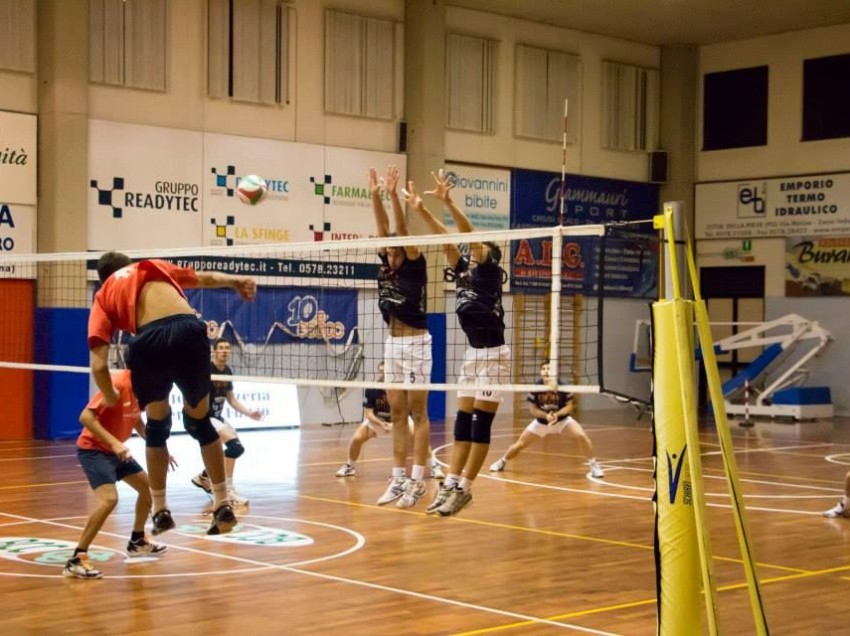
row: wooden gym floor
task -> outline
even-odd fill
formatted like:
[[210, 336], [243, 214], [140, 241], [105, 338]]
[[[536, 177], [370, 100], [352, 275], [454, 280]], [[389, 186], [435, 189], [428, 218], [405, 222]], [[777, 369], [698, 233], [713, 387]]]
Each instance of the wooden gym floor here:
[[[356, 478], [335, 478], [354, 425], [242, 433], [247, 452], [237, 465], [236, 486], [251, 502], [241, 513], [239, 531], [222, 538], [205, 537], [207, 496], [188, 481], [200, 466], [196, 444], [184, 436], [172, 438], [171, 449], [180, 464], [169, 480], [169, 500], [179, 528], [158, 538], [170, 548], [159, 560], [127, 563], [123, 553], [132, 520], [134, 492], [121, 484], [119, 505], [90, 551], [105, 578], [88, 581], [62, 578], [62, 567], [94, 502], [70, 442], [0, 442], [0, 594], [3, 600], [0, 634], [301, 635], [473, 635], [617, 634], [647, 636], [656, 633], [650, 424], [624, 411], [588, 415], [582, 419], [607, 473], [605, 480], [591, 481], [572, 441], [554, 436], [528, 449], [501, 474], [483, 473], [474, 488], [474, 503], [454, 518], [432, 518], [423, 513], [436, 485], [432, 483], [427, 499], [411, 510], [375, 506], [392, 465], [388, 436], [366, 445]], [[845, 633], [850, 617], [850, 519], [824, 519], [820, 513], [836, 503], [850, 459], [848, 420], [817, 423], [760, 423], [750, 430], [732, 426], [769, 625], [773, 635]], [[701, 432], [722, 633], [754, 633], [716, 435], [709, 425]], [[521, 430], [525, 422], [496, 421], [489, 464]], [[442, 461], [448, 457], [451, 426], [434, 422], [432, 439]], [[136, 457], [144, 457], [140, 439], [130, 441]]]

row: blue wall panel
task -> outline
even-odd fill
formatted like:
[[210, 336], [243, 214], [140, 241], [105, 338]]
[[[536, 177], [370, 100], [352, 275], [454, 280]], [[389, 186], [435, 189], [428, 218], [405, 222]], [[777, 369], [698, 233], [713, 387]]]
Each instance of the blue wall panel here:
[[[64, 372], [36, 372], [34, 396], [34, 436], [39, 439], [73, 439], [80, 433], [79, 414], [89, 399], [89, 374]], [[40, 308], [36, 310], [36, 340], [35, 360], [38, 363], [89, 367], [87, 337], [88, 309]]]

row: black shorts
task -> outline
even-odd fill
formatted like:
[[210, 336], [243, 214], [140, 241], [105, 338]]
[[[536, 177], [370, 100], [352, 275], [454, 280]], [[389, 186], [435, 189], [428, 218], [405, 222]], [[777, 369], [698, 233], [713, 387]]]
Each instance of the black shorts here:
[[127, 365], [132, 373], [132, 387], [142, 409], [149, 403], [168, 399], [172, 387], [175, 383], [182, 393], [186, 404], [194, 407], [209, 393], [211, 384], [210, 351], [206, 323], [192, 315], [185, 314], [164, 318], [144, 325], [130, 341], [128, 350]]
[[115, 455], [98, 450], [77, 448], [78, 459], [93, 490], [105, 484], [114, 484], [132, 475], [142, 472], [142, 468], [135, 459], [125, 462]]

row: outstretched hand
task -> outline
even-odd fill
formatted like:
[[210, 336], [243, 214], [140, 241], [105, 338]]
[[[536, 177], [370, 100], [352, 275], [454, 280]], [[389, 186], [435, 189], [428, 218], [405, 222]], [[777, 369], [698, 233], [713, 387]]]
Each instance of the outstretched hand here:
[[249, 301], [253, 301], [256, 296], [256, 282], [253, 278], [247, 277], [240, 277], [234, 282], [234, 287], [243, 299]]
[[369, 172], [369, 190], [371, 195], [380, 194], [380, 186], [378, 181], [377, 172], [374, 167], [370, 167]]
[[400, 173], [396, 165], [388, 166], [386, 177], [383, 183], [384, 187], [389, 194], [392, 195], [396, 193], [397, 187], [400, 177]]
[[402, 193], [408, 206], [409, 206], [415, 209], [422, 205], [422, 198], [417, 194], [415, 184], [413, 181], [408, 181], [407, 188], [402, 188]]
[[432, 190], [425, 191], [424, 194], [434, 196], [444, 202], [450, 201], [450, 192], [454, 185], [441, 167], [436, 175], [432, 170], [431, 174], [435, 182], [435, 188]]

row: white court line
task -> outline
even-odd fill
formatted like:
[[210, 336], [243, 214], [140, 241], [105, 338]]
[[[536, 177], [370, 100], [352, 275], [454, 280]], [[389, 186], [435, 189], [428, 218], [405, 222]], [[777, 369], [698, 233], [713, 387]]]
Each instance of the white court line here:
[[4, 458], [0, 459], [0, 462], [30, 461], [37, 460], [51, 460], [61, 458], [77, 457], [76, 453], [72, 454], [64, 455], [34, 456], [23, 456], [12, 458]]
[[[734, 453], [748, 453], [765, 452], [782, 451], [815, 448], [835, 445], [831, 443], [817, 443], [816, 444], [789, 446], [756, 448], [738, 449], [734, 449]], [[722, 451], [710, 451], [701, 455], [703, 456], [718, 455], [722, 454]]]
[[[169, 549], [174, 549], [255, 566], [260, 570], [271, 569], [295, 573], [322, 579], [411, 597], [497, 615], [520, 621], [525, 621], [557, 627], [561, 627], [599, 636], [619, 636], [618, 634], [518, 613], [413, 591], [369, 582], [301, 569], [293, 566], [271, 564], [241, 557], [180, 546], [169, 545]], [[82, 528], [47, 520], [43, 520], [0, 512], [1, 515], [33, 523], [44, 523], [81, 531]], [[183, 575], [151, 575], [160, 578], [183, 576]], [[223, 575], [234, 574], [233, 570], [218, 572]], [[106, 532], [112, 536], [122, 536]], [[0, 575], [10, 575], [1, 571]], [[61, 575], [51, 575], [52, 579]], [[126, 577], [109, 577], [113, 578], [128, 578]]]

